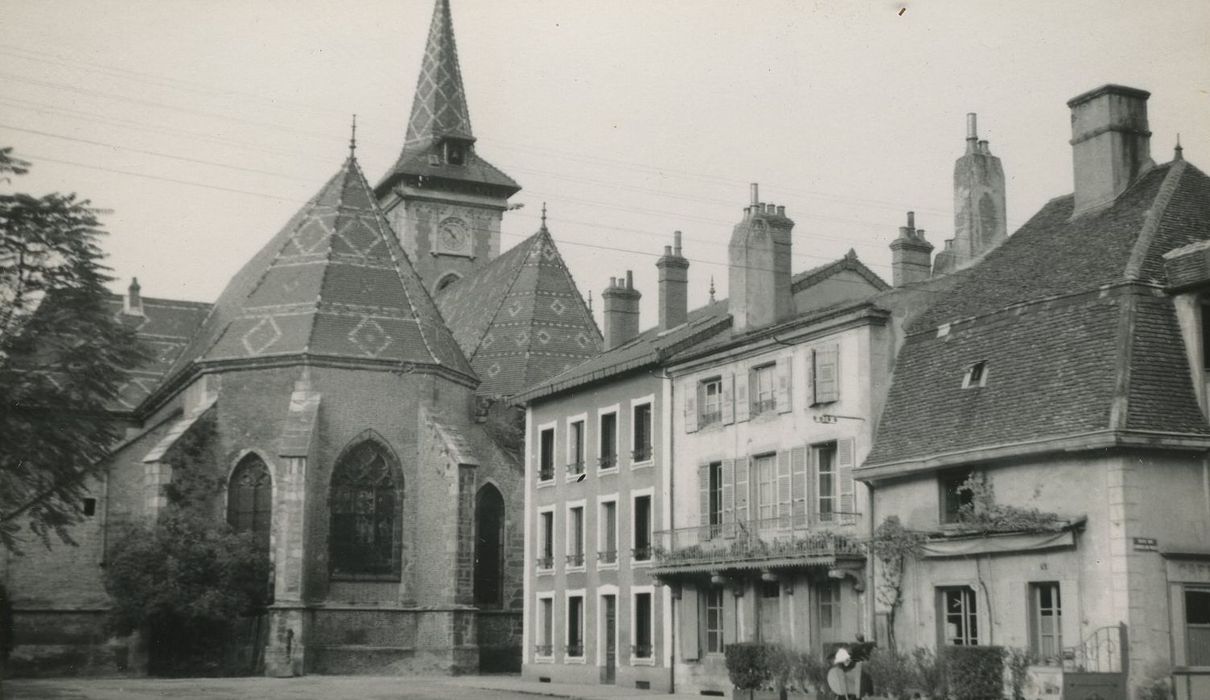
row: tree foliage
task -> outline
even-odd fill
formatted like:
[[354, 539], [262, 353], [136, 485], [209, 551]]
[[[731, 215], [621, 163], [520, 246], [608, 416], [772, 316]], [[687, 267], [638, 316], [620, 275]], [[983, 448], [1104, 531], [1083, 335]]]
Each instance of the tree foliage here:
[[963, 528], [985, 533], [1008, 532], [1028, 532], [1052, 530], [1063, 524], [1062, 519], [1055, 513], [1041, 511], [1036, 508], [1025, 508], [996, 502], [993, 485], [983, 472], [974, 472], [958, 488], [958, 492], [969, 497], [968, 501], [959, 507], [958, 519]]
[[[137, 338], [106, 306], [108, 277], [99, 243], [103, 234], [96, 210], [73, 194], [34, 195], [0, 192], [0, 398], [0, 542], [14, 550], [22, 521], [48, 546], [50, 532], [70, 543], [67, 527], [78, 520], [87, 477], [98, 472], [99, 462], [121, 434], [121, 427], [108, 412], [129, 372], [147, 357]], [[29, 164], [12, 157], [9, 147], [0, 149], [0, 185], [27, 172]]]
[[152, 653], [152, 670], [167, 674], [222, 671], [222, 650], [240, 617], [260, 612], [269, 600], [269, 553], [258, 547], [252, 533], [237, 533], [218, 517], [216, 508], [224, 481], [213, 474], [208, 448], [212, 431], [210, 423], [201, 420], [179, 441], [167, 458], [173, 469], [172, 483], [164, 489], [167, 502], [156, 523], [136, 523], [116, 542], [105, 569], [105, 583], [114, 603], [115, 626], [120, 634], [138, 630], [147, 634]]
[[879, 573], [879, 580], [876, 590], [877, 599], [887, 610], [888, 645], [893, 653], [896, 645], [894, 633], [896, 613], [902, 597], [904, 569], [907, 558], [917, 556], [925, 539], [923, 534], [909, 530], [903, 525], [897, 516], [892, 515], [887, 517], [876, 529], [869, 545], [870, 553], [880, 562]]

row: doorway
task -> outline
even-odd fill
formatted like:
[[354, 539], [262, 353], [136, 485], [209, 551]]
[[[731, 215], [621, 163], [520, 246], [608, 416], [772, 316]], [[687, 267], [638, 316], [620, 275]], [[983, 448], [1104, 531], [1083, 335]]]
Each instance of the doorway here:
[[616, 680], [617, 652], [616, 601], [616, 595], [608, 594], [601, 596], [602, 608], [604, 643], [604, 663], [601, 673], [601, 682], [607, 684], [613, 684]]

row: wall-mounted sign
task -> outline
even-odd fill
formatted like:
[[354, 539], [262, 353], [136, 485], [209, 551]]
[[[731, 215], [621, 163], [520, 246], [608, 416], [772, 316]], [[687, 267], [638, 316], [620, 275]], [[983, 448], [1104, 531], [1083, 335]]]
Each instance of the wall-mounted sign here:
[[1133, 547], [1135, 551], [1158, 551], [1158, 542], [1156, 538], [1142, 537], [1133, 537]]

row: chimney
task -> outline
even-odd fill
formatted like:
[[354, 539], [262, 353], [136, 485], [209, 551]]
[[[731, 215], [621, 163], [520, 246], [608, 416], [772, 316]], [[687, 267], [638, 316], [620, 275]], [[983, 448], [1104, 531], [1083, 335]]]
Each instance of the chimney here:
[[730, 308], [735, 330], [740, 332], [772, 324], [789, 317], [793, 312], [791, 289], [791, 236], [794, 222], [785, 216], [785, 208], [759, 202], [759, 186], [754, 183], [751, 187], [752, 202], [744, 210], [743, 220], [734, 227], [729, 246], [729, 278]]
[[1082, 94], [1068, 101], [1071, 114], [1074, 175], [1074, 217], [1110, 203], [1120, 194], [1146, 169], [1154, 165], [1149, 153], [1149, 132], [1146, 104], [1150, 94], [1144, 90], [1109, 84]]
[[659, 317], [659, 329], [664, 330], [678, 326], [686, 321], [688, 305], [687, 293], [689, 261], [682, 256], [681, 231], [675, 231], [673, 246], [665, 246], [664, 254], [656, 263], [658, 271]]
[[954, 164], [954, 236], [952, 246], [948, 247], [952, 254], [944, 263], [949, 269], [956, 269], [962, 267], [996, 246], [1007, 237], [1005, 182], [1002, 164], [999, 158], [991, 154], [988, 141], [978, 137], [976, 113], [968, 113], [965, 152]]
[[141, 288], [135, 276], [128, 288], [127, 294], [124, 300], [123, 314], [139, 316], [145, 316], [140, 292]]
[[602, 293], [604, 309], [604, 337], [606, 350], [612, 349], [625, 343], [637, 336], [639, 331], [639, 304], [642, 294], [634, 288], [632, 271], [627, 270], [624, 277], [611, 278], [609, 287]]
[[892, 255], [892, 280], [894, 288], [928, 279], [931, 273], [931, 256], [934, 246], [925, 239], [923, 230], [915, 229], [914, 212], [908, 211], [907, 216], [907, 225], [899, 227], [899, 237], [890, 244]]

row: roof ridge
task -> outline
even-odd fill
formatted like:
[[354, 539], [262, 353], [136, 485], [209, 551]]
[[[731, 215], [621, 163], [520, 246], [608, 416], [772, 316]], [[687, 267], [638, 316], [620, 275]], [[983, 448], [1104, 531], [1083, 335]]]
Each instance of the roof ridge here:
[[[316, 326], [317, 313], [323, 302], [323, 292], [332, 267], [333, 247], [329, 239], [326, 261], [320, 280], [319, 288], [316, 294], [309, 320], [309, 326], [303, 346], [303, 355], [309, 355]], [[333, 234], [336, 234], [336, 226], [339, 220], [341, 207], [344, 201], [347, 178], [346, 173], [351, 165], [356, 168], [355, 156], [351, 154], [346, 162], [333, 179], [341, 178], [340, 191], [335, 204], [335, 214], [333, 218]], [[267, 277], [273, 266], [271, 262], [264, 270], [263, 276]]]
[[[1143, 265], [1161, 222], [1178, 187], [1187, 166], [1185, 161], [1180, 160], [1156, 167], [1169, 167], [1168, 171], [1156, 194], [1139, 235], [1135, 242], [1125, 270], [1125, 277], [1132, 281], [1139, 281]], [[1141, 176], [1136, 182], [1141, 181]]]
[[1134, 349], [1134, 334], [1137, 305], [1137, 297], [1128, 293], [1122, 301], [1117, 331], [1118, 340], [1116, 380], [1110, 405], [1109, 426], [1113, 429], [1125, 429], [1128, 423], [1132, 357]]
[[597, 324], [594, 316], [578, 286], [574, 277], [570, 272], [558, 248], [554, 238], [544, 224], [539, 230], [538, 234], [543, 234], [556, 253], [553, 259], [557, 263], [557, 267], [564, 275], [572, 288], [579, 303], [582, 311], [589, 319], [598, 335], [603, 339], [603, 334]]

